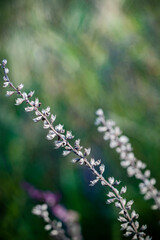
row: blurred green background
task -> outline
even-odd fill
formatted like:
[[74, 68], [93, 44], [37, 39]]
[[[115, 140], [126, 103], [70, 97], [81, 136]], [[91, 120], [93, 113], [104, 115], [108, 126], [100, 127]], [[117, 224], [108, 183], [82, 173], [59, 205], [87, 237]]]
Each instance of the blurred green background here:
[[[124, 132], [131, 140], [136, 156], [147, 164], [157, 182], [156, 186], [160, 189], [160, 100], [160, 2], [156, 0], [57, 0], [6, 0], [0, 2], [0, 59], [7, 58], [10, 71], [10, 78], [15, 84], [24, 83], [26, 91], [35, 90], [44, 107], [51, 106], [52, 112], [57, 114], [57, 123], [63, 123], [66, 129], [71, 129], [76, 137], [81, 139], [82, 145], [87, 147], [91, 146], [93, 155], [97, 158], [101, 158], [106, 165], [106, 177], [113, 176], [121, 180], [128, 189], [126, 197], [135, 200], [134, 208], [140, 215], [140, 223], [148, 224], [148, 234], [152, 235], [154, 239], [160, 239], [160, 214], [149, 209], [152, 201], [144, 201], [143, 196], [139, 194], [138, 181], [127, 177], [126, 170], [120, 167], [118, 155], [108, 147], [108, 143], [104, 142], [101, 135], [97, 132], [94, 123], [95, 117], [94, 113], [98, 107], [103, 108], [107, 118], [114, 119]], [[61, 154], [62, 150], [54, 150], [53, 144], [45, 139], [46, 133], [42, 128], [41, 123], [35, 125], [32, 120], [33, 115], [25, 113], [23, 106], [15, 107], [14, 97], [6, 98], [1, 80], [0, 97], [0, 240], [25, 240], [36, 239], [40, 240], [49, 239], [42, 220], [32, 215], [31, 210], [36, 202], [30, 199], [20, 185], [24, 181], [28, 181], [38, 188], [62, 193], [62, 202], [67, 208], [79, 211], [84, 239], [91, 240], [103, 239], [116, 240], [124, 239], [117, 219], [118, 213], [114, 206], [105, 204], [107, 190], [98, 185], [92, 188], [88, 186], [92, 175], [88, 170], [81, 166], [72, 164], [69, 157], [63, 158]]]

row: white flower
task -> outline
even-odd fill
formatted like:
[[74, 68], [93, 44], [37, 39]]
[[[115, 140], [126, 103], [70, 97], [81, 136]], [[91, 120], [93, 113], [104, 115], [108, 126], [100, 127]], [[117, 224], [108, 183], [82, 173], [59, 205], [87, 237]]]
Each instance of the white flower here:
[[110, 143], [110, 148], [114, 148], [118, 146], [118, 145], [117, 141], [112, 140]]
[[105, 170], [105, 165], [103, 164], [101, 164], [99, 168], [100, 170], [101, 175], [103, 175], [103, 174]]
[[107, 129], [107, 127], [105, 126], [99, 126], [98, 129], [99, 132], [105, 132]]
[[62, 155], [63, 153], [63, 156], [66, 156], [72, 152], [70, 151], [63, 151]]
[[95, 164], [95, 159], [93, 158], [90, 159], [90, 163], [93, 167]]
[[22, 98], [17, 98], [16, 100], [16, 104], [14, 105], [19, 105], [23, 103], [24, 99]]
[[43, 204], [42, 203], [41, 208], [43, 211], [47, 210], [48, 207], [47, 204]]
[[136, 168], [134, 168], [131, 166], [127, 168], [127, 172], [130, 177], [134, 175], [136, 170], [134, 169]]
[[115, 202], [115, 206], [118, 208], [122, 209], [122, 207], [120, 203], [119, 202]]
[[26, 107], [25, 110], [26, 112], [30, 112], [34, 110], [34, 107]]
[[101, 116], [103, 116], [103, 110], [102, 109], [98, 109], [96, 112], [96, 115]]
[[46, 136], [48, 140], [51, 140], [55, 138], [56, 134], [55, 135], [54, 131], [50, 130], [47, 136]]
[[42, 116], [40, 116], [38, 117], [33, 119], [33, 120], [35, 123], [39, 122], [42, 118]]
[[130, 163], [129, 161], [121, 161], [121, 163], [120, 163], [122, 167], [126, 168], [127, 167], [131, 164]]
[[2, 59], [2, 64], [5, 65], [7, 64], [7, 60], [5, 58], [3, 61]]
[[109, 197], [115, 197], [115, 194], [112, 192], [110, 192], [106, 195]]
[[129, 141], [128, 137], [127, 137], [123, 135], [119, 137], [119, 141], [123, 144], [125, 144]]
[[128, 201], [126, 206], [130, 208], [134, 202], [135, 201], [132, 200]]
[[99, 180], [99, 178], [95, 178], [97, 179], [90, 181], [90, 186], [94, 186]]
[[9, 82], [4, 82], [3, 85], [4, 89], [5, 88], [9, 86]]
[[52, 226], [50, 224], [46, 224], [48, 225], [45, 225], [44, 229], [48, 231], [51, 230]]
[[106, 140], [106, 141], [110, 139], [110, 133], [109, 132], [105, 132], [104, 134], [104, 138], [103, 136], [104, 140]]
[[55, 130], [60, 133], [64, 133], [63, 125], [59, 124], [56, 126], [55, 125]]
[[116, 137], [117, 136], [121, 135], [122, 132], [121, 132], [120, 128], [116, 126], [114, 130], [115, 132]]
[[36, 98], [34, 103], [35, 105], [35, 107], [39, 107], [39, 100], [40, 99]]
[[50, 127], [49, 123], [45, 120], [42, 122], [44, 123], [43, 127], [44, 129], [48, 129]]
[[54, 236], [58, 235], [58, 231], [57, 230], [53, 230], [49, 233], [53, 236]]
[[126, 193], [127, 187], [125, 186], [126, 187], [122, 187], [120, 193], [121, 194], [122, 194]]
[[56, 119], [56, 115], [51, 114], [51, 125]]
[[67, 131], [66, 134], [66, 139], [73, 139], [75, 137], [73, 136], [71, 131]]
[[115, 122], [112, 120], [107, 120], [106, 123], [107, 128], [112, 129], [113, 126], [115, 126]]
[[3, 76], [3, 80], [6, 81], [8, 81], [8, 78], [5, 76]]
[[30, 98], [34, 95], [34, 91], [30, 91], [28, 95], [28, 98]]
[[146, 170], [144, 173], [145, 177], [149, 178], [151, 173], [150, 170]]
[[9, 73], [9, 69], [7, 68], [4, 69], [6, 75], [7, 74]]
[[22, 84], [18, 85], [17, 89], [20, 91], [24, 86], [25, 85]]
[[14, 91], [7, 91], [6, 94], [6, 96], [11, 96], [16, 92]]
[[112, 186], [115, 180], [114, 177], [109, 177], [108, 180], [109, 181]]
[[27, 93], [25, 92], [24, 93], [23, 91], [22, 96], [25, 101], [28, 97]]
[[91, 151], [91, 148], [86, 149], [88, 148], [86, 148], [84, 149], [85, 155], [89, 156]]
[[55, 141], [55, 148], [57, 149], [61, 147], [63, 144], [64, 146], [64, 142], [62, 141]]

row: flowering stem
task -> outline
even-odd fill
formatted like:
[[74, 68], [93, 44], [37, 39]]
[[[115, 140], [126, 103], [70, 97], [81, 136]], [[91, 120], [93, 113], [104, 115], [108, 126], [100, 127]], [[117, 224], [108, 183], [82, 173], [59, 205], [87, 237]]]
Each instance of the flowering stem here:
[[102, 108], [96, 111], [97, 115], [97, 120], [96, 118], [97, 125], [101, 124], [102, 125], [98, 127], [98, 131], [103, 132], [104, 132], [104, 140], [110, 140], [110, 147], [112, 148], [116, 148], [117, 153], [120, 153], [121, 163], [122, 167], [127, 167], [128, 175], [131, 176], [135, 176], [135, 178], [139, 179], [143, 182], [139, 184], [141, 192], [141, 193], [145, 195], [145, 199], [153, 199], [155, 203], [156, 204], [152, 206], [152, 209], [159, 209], [160, 211], [160, 191], [158, 191], [154, 185], [156, 182], [155, 178], [150, 179], [150, 171], [146, 169], [144, 173], [141, 171], [146, 168], [146, 165], [139, 160], [138, 161], [134, 155], [132, 148], [129, 142], [128, 143], [129, 139], [126, 136], [122, 135], [120, 128], [114, 125], [116, 124], [111, 120], [106, 121], [105, 118]]
[[[148, 240], [151, 238], [142, 231], [146, 229], [146, 225], [143, 225], [139, 230], [139, 224], [137, 220], [138, 216], [134, 210], [132, 212], [130, 216], [129, 211], [131, 208], [132, 203], [133, 205], [133, 200], [126, 203], [126, 199], [124, 199], [121, 195], [126, 192], [126, 187], [122, 187], [120, 192], [113, 186], [119, 185], [121, 181], [114, 180], [113, 177], [108, 178], [108, 182], [103, 176], [103, 172], [104, 174], [105, 167], [100, 160], [95, 161], [92, 157], [89, 162], [87, 158], [90, 153], [90, 149], [84, 148], [84, 153], [82, 153], [79, 139], [75, 141], [74, 148], [67, 139], [73, 139], [71, 132], [67, 131], [66, 137], [63, 133], [65, 132], [62, 125], [60, 124], [54, 127], [53, 124], [55, 118], [51, 113], [51, 120], [48, 120], [48, 116], [50, 115], [50, 106], [46, 109], [39, 110], [40, 104], [38, 99], [36, 97], [35, 101], [30, 101], [29, 99], [33, 94], [35, 92], [26, 93], [22, 93], [21, 90], [23, 88], [22, 84], [16, 88], [13, 84], [9, 79], [8, 74], [9, 70], [5, 68], [6, 60], [3, 60], [1, 65], [4, 71], [4, 87], [9, 85], [16, 93], [23, 98], [16, 99], [16, 106], [24, 102], [31, 107], [24, 108], [27, 111], [34, 111], [37, 117], [33, 120], [36, 122], [42, 120], [44, 124], [44, 128], [50, 129], [49, 133], [47, 136], [48, 140], [52, 140], [56, 136], [58, 137], [58, 141], [55, 141], [55, 148], [64, 147], [66, 151], [64, 151], [64, 156], [68, 155], [71, 151], [79, 158], [73, 159], [73, 162], [79, 162], [81, 165], [84, 164], [89, 168], [96, 177], [96, 179], [91, 182], [91, 186], [95, 185], [99, 180], [103, 186], [108, 186], [111, 190], [113, 192], [109, 192], [108, 195], [109, 199], [106, 201], [109, 203], [115, 202], [115, 206], [120, 209], [120, 215], [123, 215], [123, 217], [120, 216], [118, 220], [122, 223], [121, 226], [123, 231], [125, 229], [125, 236], [132, 236], [132, 239], [137, 239], [141, 240], [144, 239]], [[11, 91], [12, 92], [7, 92], [8, 97], [15, 93]], [[99, 172], [94, 168], [99, 166]]]
[[39, 216], [39, 217], [43, 218], [44, 221], [46, 225], [45, 226], [45, 230], [49, 232], [51, 236], [58, 240], [71, 240], [71, 239], [67, 237], [63, 228], [62, 227], [62, 223], [60, 221], [52, 220], [51, 220], [49, 216], [48, 206], [47, 204], [43, 204], [41, 205], [37, 205], [32, 209], [32, 213], [35, 215]]

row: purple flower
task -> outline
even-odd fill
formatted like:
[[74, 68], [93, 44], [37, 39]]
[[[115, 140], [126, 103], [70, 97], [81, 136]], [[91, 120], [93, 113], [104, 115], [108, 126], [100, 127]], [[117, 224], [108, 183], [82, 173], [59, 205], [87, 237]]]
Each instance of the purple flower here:
[[24, 182], [22, 185], [25, 190], [27, 191], [28, 195], [32, 198], [46, 203], [51, 207], [55, 205], [59, 202], [60, 198], [60, 194], [56, 193], [55, 194], [49, 191], [44, 191], [36, 189], [36, 188], [29, 183], [28, 182]]

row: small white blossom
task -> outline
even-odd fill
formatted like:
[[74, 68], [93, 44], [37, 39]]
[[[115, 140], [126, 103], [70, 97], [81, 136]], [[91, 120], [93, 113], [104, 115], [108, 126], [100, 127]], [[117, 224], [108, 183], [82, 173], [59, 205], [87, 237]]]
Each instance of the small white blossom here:
[[34, 107], [26, 107], [25, 110], [26, 112], [30, 112], [34, 110]]
[[144, 173], [144, 175], [148, 178], [149, 178], [151, 173], [150, 170], [146, 170]]
[[53, 230], [49, 233], [53, 236], [54, 236], [58, 235], [58, 231], [57, 230]]
[[126, 199], [123, 199], [122, 197], [121, 201], [124, 206], [125, 206], [126, 202]]
[[121, 137], [120, 135], [119, 141], [124, 144], [125, 144], [129, 141], [128, 137], [124, 136], [123, 134]]
[[115, 180], [114, 177], [109, 177], [108, 179], [111, 185], [113, 185]]
[[112, 192], [110, 192], [106, 195], [109, 197], [115, 197], [115, 194]]
[[99, 180], [99, 178], [95, 178], [97, 179], [90, 181], [90, 186], [94, 186]]
[[101, 160], [99, 159], [100, 160], [96, 160], [94, 164], [95, 166], [99, 166], [101, 164]]
[[3, 85], [4, 89], [5, 88], [9, 86], [9, 82], [4, 82]]
[[126, 187], [122, 187], [120, 193], [121, 194], [122, 194], [126, 193], [127, 187], [125, 186]]
[[46, 116], [49, 116], [50, 114], [50, 107], [45, 108], [47, 109], [42, 109], [42, 114]]
[[134, 202], [135, 201], [131, 200], [127, 202], [126, 207], [130, 209], [132, 205]]
[[85, 161], [84, 158], [81, 158], [79, 161], [80, 165], [83, 165]]
[[119, 202], [115, 202], [115, 206], [118, 208], [122, 209], [122, 207], [120, 203]]
[[22, 95], [23, 99], [26, 100], [28, 99], [28, 96], [26, 92], [23, 92]]
[[39, 104], [39, 100], [40, 99], [36, 98], [34, 103], [35, 107], [39, 107], [40, 103]]
[[106, 124], [107, 129], [111, 129], [112, 132], [112, 127], [115, 126], [115, 122], [112, 120], [108, 120], [107, 119]]
[[121, 229], [124, 230], [128, 227], [128, 222], [126, 223], [121, 224]]
[[105, 132], [107, 129], [108, 128], [104, 126], [100, 126], [99, 128], [98, 126], [98, 131], [101, 132]]
[[98, 109], [96, 112], [96, 115], [101, 116], [103, 115], [103, 110], [102, 109]]
[[105, 165], [103, 164], [101, 164], [99, 168], [100, 170], [101, 175], [103, 175], [103, 174], [105, 170]]
[[102, 180], [101, 183], [102, 187], [103, 186], [107, 185], [106, 182]]
[[19, 91], [23, 89], [24, 85], [23, 84], [20, 84], [20, 86], [19, 84], [17, 88]]
[[64, 145], [66, 144], [62, 141], [55, 141], [55, 148], [57, 149], [63, 146]]
[[9, 73], [9, 69], [7, 68], [4, 69], [6, 75], [7, 74]]
[[44, 129], [48, 129], [50, 126], [48, 122], [49, 121], [44, 120], [43, 123], [44, 124], [43, 127]]
[[107, 199], [107, 200], [106, 204], [110, 204], [114, 202], [116, 199], [117, 198], [110, 198], [112, 199]]
[[72, 152], [70, 151], [63, 151], [63, 156], [66, 156]]
[[7, 98], [9, 96], [11, 96], [16, 92], [14, 91], [7, 91], [6, 94]]
[[33, 120], [35, 123], [39, 122], [42, 118], [42, 116], [40, 116], [38, 117], [33, 119]]
[[118, 146], [118, 145], [117, 141], [111, 141], [110, 144], [110, 148], [114, 148]]
[[51, 119], [50, 117], [51, 123], [52, 125], [56, 119], [56, 115], [51, 114]]
[[14, 105], [19, 105], [23, 103], [24, 101], [24, 99], [22, 98], [17, 98], [16, 100], [16, 104]]
[[84, 148], [85, 155], [88, 156], [90, 155], [91, 149], [91, 148], [86, 149], [88, 148]]
[[63, 125], [59, 124], [56, 126], [55, 125], [55, 130], [59, 133], [64, 133]]
[[72, 158], [72, 163], [76, 163], [81, 159], [79, 158], [74, 158], [73, 160]]
[[130, 237], [128, 236], [132, 235], [132, 232], [127, 231], [125, 234], [122, 234], [126, 237]]
[[3, 80], [6, 81], [8, 81], [8, 78], [5, 76], [3, 76]]
[[34, 91], [30, 91], [28, 94], [28, 98], [30, 98], [34, 95]]
[[50, 224], [46, 224], [48, 225], [45, 225], [45, 230], [49, 231], [50, 229], [51, 231], [52, 227]]
[[127, 219], [123, 217], [119, 216], [118, 220], [121, 222], [127, 222]]
[[7, 60], [5, 58], [3, 61], [2, 59], [2, 64], [5, 65], [7, 64]]
[[66, 134], [66, 139], [73, 139], [75, 137], [73, 136], [71, 131], [67, 131]]

